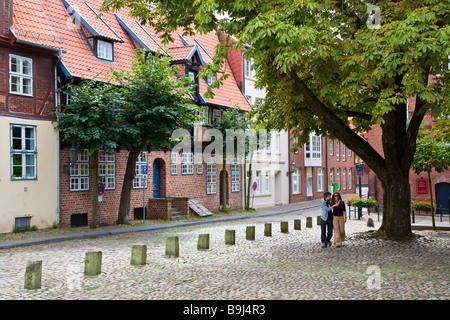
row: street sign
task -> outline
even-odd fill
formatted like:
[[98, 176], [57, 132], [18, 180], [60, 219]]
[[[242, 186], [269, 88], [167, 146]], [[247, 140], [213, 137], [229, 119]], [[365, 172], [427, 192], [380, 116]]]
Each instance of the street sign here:
[[98, 194], [99, 196], [103, 195], [103, 194], [105, 190], [105, 185], [101, 182], [99, 182], [98, 185]]
[[142, 174], [147, 175], [148, 173], [148, 165], [142, 165]]
[[357, 174], [358, 176], [362, 176], [364, 172], [364, 167], [362, 166], [357, 166], [356, 168]]
[[370, 172], [370, 168], [366, 163], [364, 166], [364, 173], [365, 171], [368, 175]]
[[254, 182], [252, 186], [253, 191], [256, 191], [257, 187], [257, 182]]

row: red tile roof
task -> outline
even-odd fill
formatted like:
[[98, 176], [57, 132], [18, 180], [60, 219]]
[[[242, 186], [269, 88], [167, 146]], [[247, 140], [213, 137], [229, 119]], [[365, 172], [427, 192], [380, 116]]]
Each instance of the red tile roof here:
[[[128, 16], [129, 9], [123, 9], [116, 12], [103, 13], [100, 20], [97, 15], [103, 0], [63, 0], [73, 6], [89, 26], [102, 37], [115, 41], [114, 46], [114, 61], [105, 61], [95, 57], [79, 30], [81, 26], [86, 33], [86, 27], [73, 19], [62, 0], [14, 0], [14, 26], [20, 39], [42, 45], [54, 47], [62, 50], [62, 62], [64, 66], [72, 76], [78, 77], [103, 79], [110, 69], [130, 71], [133, 60], [136, 56], [135, 48], [130, 40], [133, 38], [128, 32], [134, 33], [140, 41], [152, 51], [157, 51], [162, 43], [162, 39], [155, 33], [154, 29], [148, 26], [141, 26], [135, 19]], [[183, 33], [181, 29], [173, 35], [174, 42], [162, 47], [171, 55], [173, 60], [186, 58], [190, 54], [193, 47], [197, 45], [198, 51], [205, 62], [210, 63], [214, 54], [214, 47], [219, 44], [218, 36], [213, 32], [182, 37], [189, 45], [184, 44], [179, 35]], [[248, 102], [240, 91], [232, 74], [229, 64], [226, 60], [223, 67], [224, 73], [218, 73], [216, 78], [220, 78], [225, 74], [230, 74], [221, 87], [212, 91], [216, 94], [213, 99], [205, 99], [207, 84], [203, 79], [199, 79], [199, 91], [205, 102], [220, 106], [227, 107], [238, 105], [241, 109], [250, 110]], [[139, 43], [137, 47], [143, 46]]]

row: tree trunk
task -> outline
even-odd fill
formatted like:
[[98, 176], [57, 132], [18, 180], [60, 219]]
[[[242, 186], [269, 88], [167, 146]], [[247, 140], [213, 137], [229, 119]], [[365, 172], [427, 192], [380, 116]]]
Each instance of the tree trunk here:
[[383, 215], [382, 224], [378, 231], [378, 235], [386, 236], [398, 239], [412, 237], [410, 214], [409, 171], [402, 173], [391, 172], [386, 181], [381, 181], [384, 190], [383, 197]]
[[92, 208], [91, 217], [90, 228], [95, 228], [97, 225], [98, 202], [98, 176], [99, 178], [98, 169], [98, 150], [96, 150], [93, 155], [93, 165], [94, 177], [93, 182], [92, 203]]
[[132, 186], [135, 175], [136, 162], [141, 151], [145, 144], [140, 145], [131, 149], [128, 156], [127, 164], [124, 178], [123, 183], [119, 207], [118, 217], [117, 224], [128, 224], [128, 218], [130, 210], [130, 206]]

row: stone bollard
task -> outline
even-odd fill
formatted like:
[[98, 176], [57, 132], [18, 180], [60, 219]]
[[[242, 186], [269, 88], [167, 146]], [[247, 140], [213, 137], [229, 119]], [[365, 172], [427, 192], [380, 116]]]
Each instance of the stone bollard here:
[[246, 240], [255, 240], [255, 226], [247, 226], [246, 231]]
[[306, 227], [308, 228], [312, 228], [312, 217], [307, 217], [306, 220]]
[[317, 225], [321, 225], [321, 216], [317, 216]]
[[173, 237], [168, 237], [166, 241], [166, 255], [169, 256], [179, 257], [179, 237], [177, 236]]
[[27, 264], [25, 274], [24, 288], [29, 290], [36, 289], [40, 289], [41, 287], [42, 271], [42, 261], [29, 261]]
[[144, 265], [146, 264], [147, 254], [147, 246], [145, 245], [134, 245], [132, 246], [131, 259], [131, 264], [134, 265]]
[[87, 252], [85, 256], [85, 269], [84, 274], [88, 276], [92, 276], [97, 275], [101, 273], [102, 259], [102, 254], [101, 250], [96, 252]]
[[266, 236], [270, 236], [268, 237], [272, 236], [272, 224], [270, 223], [266, 223], [265, 225], [264, 234]]
[[225, 230], [225, 243], [228, 245], [235, 245], [235, 230]]
[[374, 227], [374, 223], [372, 218], [368, 218], [367, 225], [369, 227]]
[[296, 219], [295, 221], [294, 219], [294, 230], [301, 230], [301, 221], [300, 219]]
[[210, 235], [208, 234], [200, 234], [198, 238], [198, 242], [197, 249], [200, 250], [207, 250], [209, 249]]
[[282, 221], [280, 224], [281, 229], [281, 233], [289, 233], [288, 226], [288, 222], [286, 221]]

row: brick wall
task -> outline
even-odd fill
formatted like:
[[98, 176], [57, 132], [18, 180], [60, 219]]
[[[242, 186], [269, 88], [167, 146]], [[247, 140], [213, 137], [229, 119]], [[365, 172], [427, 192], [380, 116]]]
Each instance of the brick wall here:
[[[132, 189], [129, 219], [133, 219], [134, 208], [142, 208], [144, 203], [148, 204], [153, 197], [153, 168], [155, 159], [160, 163], [160, 197], [185, 197], [197, 200], [212, 212], [220, 210], [220, 174], [223, 165], [217, 163], [217, 194], [206, 194], [206, 163], [203, 161], [203, 174], [197, 174], [197, 167], [194, 161], [193, 174], [181, 174], [181, 154], [177, 156], [177, 175], [171, 174], [170, 165], [170, 152], [152, 151], [147, 154], [148, 174], [147, 187], [144, 198], [142, 189]], [[60, 216], [61, 226], [65, 227], [70, 226], [70, 218], [71, 214], [88, 213], [88, 223], [90, 223], [93, 183], [93, 173], [90, 169], [89, 183], [90, 183], [89, 191], [69, 191], [69, 152], [67, 147], [61, 151], [60, 169], [61, 173], [61, 211]], [[115, 154], [115, 168], [116, 186], [114, 190], [106, 190], [101, 205], [101, 217], [102, 223], [114, 224], [117, 219], [124, 174], [126, 167], [128, 153], [125, 149]], [[228, 200], [233, 208], [242, 208], [242, 192], [231, 192], [231, 183], [228, 183], [227, 188]], [[227, 166], [227, 180], [231, 181], [229, 164]], [[182, 212], [189, 212], [186, 208], [180, 207]], [[240, 173], [242, 177], [242, 165]], [[149, 211], [146, 215], [150, 215]]]

